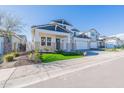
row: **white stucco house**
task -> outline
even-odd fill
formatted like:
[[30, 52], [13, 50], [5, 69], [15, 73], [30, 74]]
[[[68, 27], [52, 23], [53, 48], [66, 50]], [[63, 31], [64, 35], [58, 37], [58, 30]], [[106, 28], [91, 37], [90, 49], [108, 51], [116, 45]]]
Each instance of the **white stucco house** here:
[[114, 48], [121, 47], [123, 45], [123, 41], [116, 37], [109, 37], [105, 38], [105, 42], [104, 40], [105, 44], [105, 48]]
[[99, 33], [94, 29], [90, 29], [89, 31], [82, 33], [71, 24], [65, 20], [63, 19], [56, 19], [58, 20], [53, 20], [49, 23], [44, 25], [38, 25], [32, 26], [32, 40], [34, 47], [34, 49], [38, 49], [43, 52], [50, 51], [48, 52], [53, 52], [57, 50], [71, 51], [74, 50], [87, 50], [93, 48], [98, 48], [98, 40], [97, 40], [99, 36]]

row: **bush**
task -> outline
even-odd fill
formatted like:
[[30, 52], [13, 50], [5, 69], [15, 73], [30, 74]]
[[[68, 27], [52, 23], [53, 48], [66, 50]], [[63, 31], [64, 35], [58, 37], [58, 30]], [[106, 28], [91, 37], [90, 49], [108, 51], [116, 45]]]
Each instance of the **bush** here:
[[31, 52], [28, 56], [29, 60], [31, 60], [35, 62], [36, 63], [38, 63], [40, 61], [41, 63], [40, 58], [40, 54], [38, 50], [35, 50], [35, 52]]
[[4, 57], [4, 61], [7, 62], [13, 61], [14, 58], [13, 55], [5, 55]]
[[35, 54], [34, 52], [34, 58], [35, 62], [39, 62], [40, 60], [40, 53], [36, 52]]
[[14, 57], [18, 57], [19, 55], [20, 54], [16, 52], [14, 53], [13, 54]]
[[63, 54], [65, 52], [62, 50], [60, 50], [55, 52], [58, 54]]
[[78, 50], [71, 52], [65, 52], [61, 50], [56, 52], [57, 54], [61, 54], [65, 56], [72, 56], [83, 55], [84, 53], [82, 51]]
[[28, 56], [29, 60], [32, 60], [33, 54], [31, 52]]
[[0, 63], [4, 62], [3, 61], [3, 57], [1, 55], [0, 57]]
[[79, 55], [83, 55], [83, 52], [81, 51], [74, 51], [72, 52], [63, 52], [62, 54], [66, 56], [74, 56]]
[[124, 45], [123, 46], [122, 44], [121, 49], [124, 49]]

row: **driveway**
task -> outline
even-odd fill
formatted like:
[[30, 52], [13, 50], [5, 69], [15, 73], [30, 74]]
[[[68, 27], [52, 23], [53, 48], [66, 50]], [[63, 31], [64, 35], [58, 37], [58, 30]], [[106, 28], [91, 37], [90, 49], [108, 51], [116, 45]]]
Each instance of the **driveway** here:
[[68, 88], [66, 87], [72, 88], [76, 88], [74, 87], [81, 88], [113, 88], [124, 88], [124, 52], [115, 52], [107, 53], [109, 52], [105, 52], [97, 56], [93, 57], [92, 61], [104, 61], [103, 64], [92, 66], [86, 69], [84, 69], [71, 73], [58, 77], [44, 81], [34, 84], [28, 86], [26, 87], [37, 88], [37, 87], [41, 88], [45, 87], [46, 88], [50, 87], [58, 88], [56, 87], [63, 88]]

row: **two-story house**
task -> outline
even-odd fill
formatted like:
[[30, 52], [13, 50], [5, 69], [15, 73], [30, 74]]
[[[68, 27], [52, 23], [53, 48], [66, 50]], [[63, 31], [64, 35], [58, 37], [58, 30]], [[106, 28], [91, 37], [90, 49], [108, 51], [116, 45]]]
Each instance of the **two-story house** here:
[[95, 49], [99, 48], [99, 39], [100, 33], [96, 31], [97, 30], [93, 28], [88, 31], [80, 33], [84, 36], [88, 37], [90, 40], [90, 45], [89, 43], [90, 49]]
[[53, 52], [57, 50], [71, 51], [72, 50], [82, 50], [91, 48], [89, 46], [90, 38], [86, 37], [83, 36], [78, 33], [81, 32], [77, 29], [73, 27], [74, 26], [65, 20], [63, 19], [56, 19], [58, 20], [54, 20], [49, 23], [44, 25], [40, 25], [32, 26], [32, 40], [34, 47], [34, 49], [38, 49], [43, 52]]

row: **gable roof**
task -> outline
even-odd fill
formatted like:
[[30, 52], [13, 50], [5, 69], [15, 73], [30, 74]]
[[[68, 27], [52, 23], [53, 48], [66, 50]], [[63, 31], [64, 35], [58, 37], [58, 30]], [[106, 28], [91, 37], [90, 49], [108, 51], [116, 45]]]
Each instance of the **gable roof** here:
[[92, 39], [86, 35], [82, 34], [79, 35], [75, 37], [82, 38], [83, 38]]
[[4, 30], [1, 30], [0, 28], [0, 36], [5, 37], [6, 37], [11, 34], [13, 36], [19, 39], [20, 40], [24, 40], [22, 38], [18, 36], [15, 32], [8, 32]]
[[57, 20], [52, 20], [52, 22], [54, 22], [67, 25], [70, 26], [74, 26], [68, 22], [64, 19], [55, 19]]
[[62, 26], [57, 24], [47, 24], [43, 25], [32, 26], [32, 28], [41, 29], [43, 29], [53, 31], [62, 32], [66, 33], [70, 33], [71, 32]]
[[95, 28], [91, 28], [91, 29], [82, 33], [83, 34], [94, 31], [100, 35], [100, 34]]
[[26, 41], [27, 41], [27, 39], [25, 35], [18, 35], [19, 37]]
[[113, 39], [116, 40], [121, 40], [118, 38], [113, 36], [111, 37], [106, 37], [105, 40]]
[[79, 32], [80, 32], [78, 29], [74, 28], [70, 30], [74, 31]]

